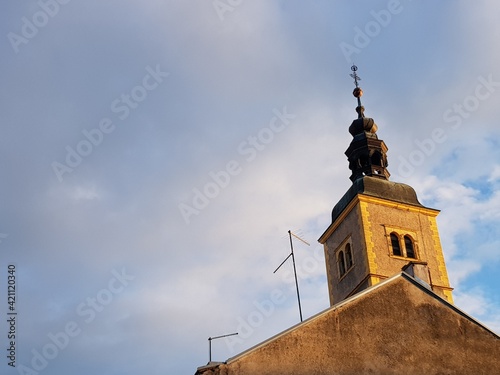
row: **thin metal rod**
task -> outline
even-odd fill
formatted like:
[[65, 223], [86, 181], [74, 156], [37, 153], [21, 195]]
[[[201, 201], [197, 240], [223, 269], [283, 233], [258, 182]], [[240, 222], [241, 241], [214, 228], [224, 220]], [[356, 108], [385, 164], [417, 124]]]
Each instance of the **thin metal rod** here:
[[294, 255], [293, 248], [292, 234], [290, 230], [288, 231], [289, 235], [291, 249], [291, 253], [294, 271], [294, 272], [296, 287], [298, 302], [298, 303], [300, 318], [301, 323], [303, 320], [301, 306], [300, 298], [298, 281], [297, 276], [295, 261]]
[[285, 259], [277, 268], [273, 273], [276, 273], [279, 268], [290, 258], [291, 255], [292, 257], [292, 253], [290, 253]]
[[211, 344], [212, 340], [221, 338], [231, 336], [238, 335], [238, 332], [234, 333], [228, 334], [212, 337], [210, 337], [208, 338], [209, 344], [209, 364], [212, 360], [212, 348]]
[[304, 243], [308, 246], [310, 246], [310, 244], [306, 241], [300, 237], [294, 234], [293, 232], [289, 231], [290, 234], [294, 237], [298, 239]]

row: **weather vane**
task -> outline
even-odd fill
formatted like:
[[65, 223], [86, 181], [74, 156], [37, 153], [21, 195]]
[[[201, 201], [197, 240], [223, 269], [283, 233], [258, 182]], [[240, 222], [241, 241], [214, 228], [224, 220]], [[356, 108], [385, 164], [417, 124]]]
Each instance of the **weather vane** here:
[[362, 80], [361, 79], [357, 74], [357, 71], [358, 69], [356, 65], [352, 65], [351, 70], [353, 73], [349, 75], [353, 78], [354, 78], [354, 82], [357, 89], [358, 87], [358, 81]]
[[351, 68], [352, 73], [350, 75], [354, 80], [355, 86], [356, 86], [354, 90], [353, 89], [353, 94], [357, 99], [359, 111], [357, 110], [359, 114], [360, 117], [363, 117], [362, 113], [363, 107], [362, 109], [361, 101], [360, 99], [363, 94], [363, 90], [359, 87], [358, 81], [362, 80], [361, 79], [357, 74], [358, 69], [356, 65], [352, 65]]

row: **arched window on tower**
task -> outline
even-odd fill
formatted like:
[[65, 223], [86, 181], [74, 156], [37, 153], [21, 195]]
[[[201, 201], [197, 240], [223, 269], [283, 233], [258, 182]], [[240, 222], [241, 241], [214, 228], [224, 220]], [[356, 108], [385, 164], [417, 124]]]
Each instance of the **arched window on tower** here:
[[416, 258], [415, 255], [414, 246], [413, 241], [411, 237], [405, 234], [404, 239], [406, 254], [406, 256], [409, 258]]
[[393, 255], [398, 256], [402, 256], [401, 250], [399, 242], [399, 239], [396, 233], [392, 232], [390, 235], [392, 250]]
[[344, 252], [342, 251], [340, 251], [338, 255], [338, 265], [340, 276], [341, 278], [346, 272], [346, 268], [345, 263]]
[[368, 154], [361, 154], [358, 161], [359, 167], [365, 167], [369, 165], [369, 163], [370, 159]]
[[351, 247], [350, 243], [347, 243], [345, 249], [346, 270], [348, 270], [352, 267], [353, 263], [353, 261]]
[[377, 151], [374, 151], [371, 157], [371, 163], [376, 166], [383, 166], [383, 162], [381, 153]]

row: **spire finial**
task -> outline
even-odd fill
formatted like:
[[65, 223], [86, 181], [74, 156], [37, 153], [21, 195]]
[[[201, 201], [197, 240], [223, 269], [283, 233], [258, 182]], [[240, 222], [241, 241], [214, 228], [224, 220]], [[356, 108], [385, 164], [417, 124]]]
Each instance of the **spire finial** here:
[[363, 118], [364, 116], [364, 108], [361, 103], [360, 99], [363, 94], [363, 90], [359, 87], [358, 81], [362, 80], [361, 79], [357, 74], [358, 67], [357, 66], [353, 64], [351, 67], [351, 71], [354, 72], [349, 75], [353, 78], [354, 78], [355, 88], [353, 91], [353, 95], [357, 98], [358, 106], [356, 110], [358, 114], [358, 118]]
[[358, 69], [356, 65], [352, 65], [351, 67], [351, 71], [353, 71], [352, 75], [351, 73], [350, 76], [355, 79], [354, 80], [356, 88], [358, 88], [358, 81], [362, 80], [361, 79], [356, 73]]
[[379, 140], [376, 133], [377, 126], [372, 118], [368, 118], [364, 116], [364, 108], [361, 104], [360, 98], [363, 94], [362, 89], [358, 86], [361, 79], [357, 74], [358, 67], [352, 64], [350, 76], [354, 79], [355, 87], [353, 94], [357, 99], [358, 105], [355, 110], [358, 114], [358, 118], [354, 120], [349, 128], [349, 133], [353, 136], [353, 140], [345, 153], [348, 158], [349, 164], [349, 168], [352, 172], [350, 179], [354, 182], [359, 179], [368, 176], [375, 177], [388, 180], [390, 175], [387, 169], [388, 164], [386, 155], [387, 147], [382, 140]]

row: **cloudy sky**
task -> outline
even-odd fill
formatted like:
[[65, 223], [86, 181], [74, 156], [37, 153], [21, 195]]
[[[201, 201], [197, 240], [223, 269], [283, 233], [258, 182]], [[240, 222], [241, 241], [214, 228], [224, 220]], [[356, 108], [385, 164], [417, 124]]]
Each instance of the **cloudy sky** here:
[[304, 317], [310, 316], [329, 306], [322, 249], [317, 240], [330, 223], [330, 210], [351, 184], [344, 152], [351, 141], [347, 128], [356, 116], [350, 65], [357, 64], [367, 116], [374, 118], [388, 147], [390, 179], [412, 185], [425, 205], [442, 210], [438, 222], [456, 305], [499, 333], [500, 327], [499, 257], [500, 187], [500, 55], [498, 51], [500, 6], [494, 1], [401, 1], [127, 0], [2, 1], [0, 59], [1, 162], [0, 267], [0, 341], [3, 353], [10, 346], [7, 289], [8, 271], [15, 268], [16, 295], [15, 352], [16, 370], [2, 354], [1, 374], [75, 374], [128, 375], [192, 374], [208, 361], [208, 337], [236, 332], [240, 335], [212, 341], [213, 360], [224, 360], [298, 322], [299, 318], [290, 262], [273, 275], [273, 271], [290, 252], [287, 234], [289, 228], [311, 244], [294, 242]]

